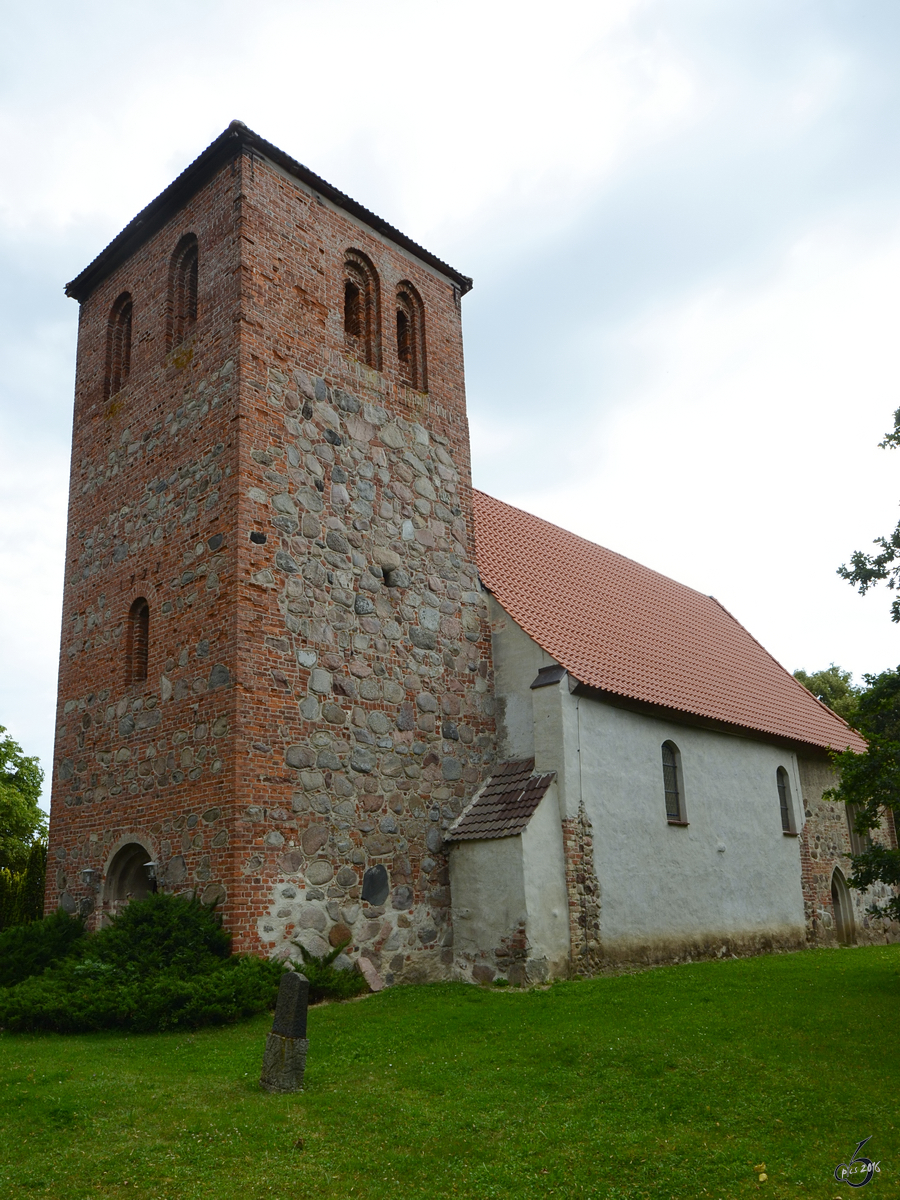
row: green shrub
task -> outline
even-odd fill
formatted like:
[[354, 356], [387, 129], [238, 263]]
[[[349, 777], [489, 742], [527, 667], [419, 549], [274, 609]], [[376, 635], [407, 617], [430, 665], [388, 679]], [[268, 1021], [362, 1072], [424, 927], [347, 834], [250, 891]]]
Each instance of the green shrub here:
[[344, 970], [335, 968], [333, 964], [336, 958], [349, 943], [344, 941], [325, 956], [315, 956], [306, 949], [296, 940], [293, 944], [299, 948], [303, 959], [303, 967], [295, 967], [291, 962], [288, 966], [301, 971], [310, 982], [309, 1003], [316, 1003], [325, 999], [343, 1000], [352, 998], [368, 991], [368, 985], [364, 977], [358, 970]]
[[158, 893], [127, 905], [104, 930], [86, 936], [82, 922], [62, 913], [0, 935], [0, 1028], [18, 1032], [51, 1030], [67, 1033], [114, 1029], [148, 1032], [231, 1022], [274, 1006], [284, 964], [248, 956], [230, 957], [231, 937], [214, 911], [194, 900]]
[[0, 1028], [13, 1032], [51, 1031], [73, 1033], [113, 1029], [132, 1032], [152, 1032], [230, 1023], [274, 1006], [284, 964], [243, 955], [221, 962], [218, 968], [192, 978], [169, 971], [139, 978], [100, 961], [71, 959], [45, 973], [0, 992]]
[[39, 975], [47, 968], [72, 955], [86, 940], [83, 920], [78, 917], [71, 917], [61, 910], [41, 920], [25, 925], [17, 925], [0, 932], [0, 987], [8, 988], [31, 976]]
[[197, 900], [164, 893], [157, 893], [128, 905], [115, 916], [109, 925], [92, 936], [87, 957], [142, 978], [162, 971], [186, 977], [216, 969], [231, 954], [231, 935], [223, 929], [220, 915]]

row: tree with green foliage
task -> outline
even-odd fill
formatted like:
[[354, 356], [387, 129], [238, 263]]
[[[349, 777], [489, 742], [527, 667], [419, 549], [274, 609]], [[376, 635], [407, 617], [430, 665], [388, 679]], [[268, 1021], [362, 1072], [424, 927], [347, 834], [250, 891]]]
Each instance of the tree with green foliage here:
[[851, 673], [832, 663], [825, 669], [809, 673], [802, 669], [794, 670], [794, 677], [818, 699], [850, 724], [854, 724], [861, 689], [853, 686]]
[[[857, 587], [862, 596], [871, 587], [884, 580], [890, 590], [900, 590], [900, 522], [889, 536], [874, 539], [874, 545], [880, 549], [873, 555], [858, 550], [851, 555], [850, 566], [844, 564], [838, 568], [838, 575]], [[900, 446], [900, 407], [894, 412], [894, 429], [886, 434], [879, 447], [892, 449]], [[891, 619], [895, 622], [900, 622], [900, 597], [893, 600], [891, 607]]]
[[25, 756], [21, 748], [7, 733], [5, 727], [0, 726], [0, 867], [15, 872], [26, 871], [33, 842], [44, 840], [47, 830], [47, 817], [38, 805], [44, 776], [37, 758]]
[[[846, 803], [854, 815], [856, 831], [863, 836], [880, 827], [883, 813], [892, 812], [895, 828], [900, 829], [900, 667], [875, 676], [865, 675], [867, 687], [859, 696], [855, 725], [868, 741], [868, 749], [861, 754], [849, 750], [833, 755], [833, 761], [840, 774], [840, 783], [827, 794], [830, 798]], [[864, 890], [878, 881], [892, 886], [900, 885], [900, 851], [880, 842], [871, 842], [865, 852], [851, 856], [852, 874], [848, 881], [851, 887]], [[874, 914], [900, 920], [900, 895], [896, 895], [884, 905], [873, 905], [870, 911]]]

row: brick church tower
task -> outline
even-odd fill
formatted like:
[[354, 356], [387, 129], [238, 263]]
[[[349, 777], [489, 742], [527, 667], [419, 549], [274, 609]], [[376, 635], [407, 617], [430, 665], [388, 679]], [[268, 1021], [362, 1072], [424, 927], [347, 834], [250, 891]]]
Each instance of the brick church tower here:
[[368, 955], [389, 979], [425, 979], [446, 973], [453, 956], [444, 832], [489, 772], [493, 753], [490, 638], [475, 564], [460, 309], [468, 280], [236, 121], [67, 287], [80, 312], [47, 904], [89, 914], [92, 923], [154, 886], [217, 901], [239, 949], [274, 954], [296, 939], [319, 954], [349, 937], [349, 956]]

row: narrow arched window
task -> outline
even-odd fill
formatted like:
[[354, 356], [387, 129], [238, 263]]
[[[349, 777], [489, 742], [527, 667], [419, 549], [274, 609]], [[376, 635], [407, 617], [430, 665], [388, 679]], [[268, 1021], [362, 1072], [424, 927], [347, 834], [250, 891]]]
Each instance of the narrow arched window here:
[[668, 822], [675, 824], [686, 824], [680, 753], [673, 742], [668, 741], [662, 744], [662, 759], [666, 814]]
[[796, 833], [789, 777], [784, 767], [778, 767], [776, 774], [776, 778], [780, 809], [782, 829], [784, 833]]
[[344, 332], [354, 338], [360, 338], [363, 334], [364, 325], [363, 316], [363, 295], [357, 283], [347, 278], [345, 282], [344, 297]]
[[181, 344], [190, 334], [197, 319], [198, 304], [197, 300], [199, 256], [197, 237], [193, 234], [187, 234], [178, 243], [170, 261], [167, 314], [167, 348], [171, 349]]
[[108, 400], [123, 388], [126, 382], [130, 371], [133, 303], [130, 293], [124, 291], [117, 299], [112, 308], [108, 322], [105, 385], [105, 396]]
[[872, 841], [869, 831], [859, 832], [856, 827], [856, 822], [859, 811], [859, 806], [851, 803], [846, 803], [846, 810], [849, 832], [851, 854], [856, 855], [865, 853], [872, 848]]
[[398, 286], [396, 298], [396, 316], [397, 356], [400, 373], [415, 390], [427, 391], [427, 381], [424, 324], [424, 307], [418, 293], [411, 283], [404, 281]]
[[142, 597], [135, 600], [130, 608], [126, 640], [126, 674], [128, 684], [147, 680], [148, 664], [150, 611], [148, 601]]
[[345, 342], [351, 355], [375, 369], [381, 370], [380, 290], [377, 273], [370, 260], [360, 251], [350, 250], [346, 253], [344, 266], [343, 305], [343, 321]]

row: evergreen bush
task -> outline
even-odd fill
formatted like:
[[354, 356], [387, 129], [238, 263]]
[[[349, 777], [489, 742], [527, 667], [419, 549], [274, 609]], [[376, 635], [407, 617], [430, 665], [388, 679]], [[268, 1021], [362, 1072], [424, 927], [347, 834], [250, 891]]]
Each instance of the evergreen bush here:
[[198, 900], [160, 892], [128, 905], [115, 916], [109, 925], [92, 936], [87, 957], [141, 978], [161, 972], [173, 972], [181, 977], [212, 971], [231, 954], [231, 935], [223, 927], [219, 914]]
[[251, 956], [230, 957], [231, 941], [217, 913], [195, 900], [160, 893], [129, 904], [100, 932], [85, 935], [82, 922], [59, 913], [40, 922], [9, 930], [0, 939], [0, 1028], [20, 1032], [34, 1031], [85, 1032], [106, 1029], [147, 1032], [231, 1022], [274, 1006], [284, 964]]
[[114, 1029], [131, 1032], [151, 1032], [229, 1023], [274, 1006], [283, 964], [250, 956], [235, 957], [221, 962], [217, 969], [192, 977], [169, 970], [142, 977], [99, 961], [71, 959], [0, 993], [0, 1028], [13, 1032], [56, 1031], [64, 1034]]
[[350, 999], [367, 991], [368, 985], [364, 977], [358, 970], [336, 968], [333, 964], [337, 957], [350, 942], [346, 940], [324, 956], [315, 956], [298, 942], [292, 942], [300, 950], [303, 961], [302, 968], [289, 962], [287, 966], [300, 971], [310, 981], [309, 1000], [311, 1004], [327, 999], [338, 1000]]
[[80, 944], [86, 940], [83, 920], [60, 911], [30, 924], [13, 926], [0, 933], [0, 988], [9, 988], [27, 978], [40, 975], [49, 967], [74, 954]]

